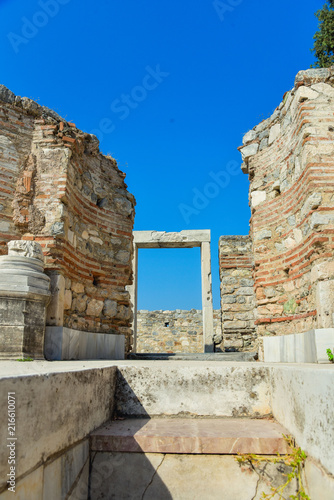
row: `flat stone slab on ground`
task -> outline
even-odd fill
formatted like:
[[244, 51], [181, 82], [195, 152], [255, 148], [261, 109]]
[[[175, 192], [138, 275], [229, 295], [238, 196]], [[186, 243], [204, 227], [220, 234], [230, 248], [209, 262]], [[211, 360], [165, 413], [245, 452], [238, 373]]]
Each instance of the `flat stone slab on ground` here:
[[91, 450], [96, 451], [119, 452], [168, 453], [177, 454], [245, 454], [251, 453], [265, 455], [285, 454], [289, 452], [289, 448], [283, 434], [288, 435], [287, 431], [275, 421], [266, 419], [246, 419], [238, 418], [216, 419], [207, 418], [203, 419], [175, 418], [155, 418], [151, 419], [129, 419], [112, 421], [91, 434]]
[[234, 361], [236, 362], [245, 361], [249, 362], [256, 361], [257, 357], [257, 352], [225, 352], [223, 353], [131, 353], [128, 355], [128, 359], [133, 360], [147, 360], [172, 361], [218, 361], [222, 362], [225, 361]]

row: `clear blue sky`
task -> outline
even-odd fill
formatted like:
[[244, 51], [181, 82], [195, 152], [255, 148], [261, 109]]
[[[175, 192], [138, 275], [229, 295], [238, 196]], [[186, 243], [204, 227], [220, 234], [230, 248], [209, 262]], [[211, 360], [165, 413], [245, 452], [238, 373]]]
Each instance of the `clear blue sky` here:
[[[310, 50], [318, 23], [313, 13], [323, 5], [324, 0], [282, 0], [276, 3], [265, 0], [222, 0], [216, 4], [210, 0], [99, 0], [95, 2], [84, 0], [0, 0], [1, 82], [18, 95], [27, 96], [53, 109], [85, 131], [99, 135], [101, 150], [114, 156], [127, 175], [128, 188], [137, 198], [135, 230], [179, 231], [183, 229], [212, 229], [212, 264], [214, 307], [219, 308], [218, 238], [223, 234], [247, 234], [249, 230], [248, 179], [239, 169], [240, 155], [236, 149], [241, 143], [243, 134], [272, 113], [286, 91], [292, 88], [296, 72], [309, 67], [313, 60]], [[183, 250], [141, 250], [139, 269], [139, 309], [201, 308], [199, 249]]]

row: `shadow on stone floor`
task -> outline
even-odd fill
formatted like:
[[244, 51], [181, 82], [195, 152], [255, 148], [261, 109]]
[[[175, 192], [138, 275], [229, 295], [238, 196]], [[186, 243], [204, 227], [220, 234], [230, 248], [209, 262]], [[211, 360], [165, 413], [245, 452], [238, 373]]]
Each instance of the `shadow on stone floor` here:
[[[128, 452], [110, 451], [110, 449], [117, 450], [117, 443], [109, 441], [107, 437], [99, 447], [100, 451], [93, 449], [91, 453], [89, 500], [172, 500], [172, 496], [164, 483], [159, 476], [158, 470], [166, 455], [159, 453], [153, 453], [145, 454], [136, 441], [134, 436], [129, 436], [127, 443]], [[142, 403], [119, 371], [118, 370], [115, 399], [117, 401], [114, 416], [115, 420], [129, 417], [126, 413], [130, 406], [134, 415], [141, 419], [131, 418], [131, 428], [134, 434], [144, 426], [143, 418], [150, 419]]]

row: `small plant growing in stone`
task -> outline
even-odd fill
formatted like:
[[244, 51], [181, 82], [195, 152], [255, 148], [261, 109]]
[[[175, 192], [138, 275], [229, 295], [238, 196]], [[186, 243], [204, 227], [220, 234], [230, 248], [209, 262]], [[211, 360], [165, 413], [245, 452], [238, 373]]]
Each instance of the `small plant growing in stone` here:
[[298, 490], [295, 495], [290, 495], [289, 500], [311, 500], [307, 494], [304, 487], [302, 477], [302, 473], [307, 455], [300, 447], [296, 447], [292, 436], [287, 436], [283, 435], [291, 450], [291, 454], [282, 456], [281, 457], [278, 453], [276, 457], [270, 457], [252, 454], [239, 455], [236, 459], [240, 464], [247, 463], [254, 469], [253, 465], [259, 464], [261, 462], [271, 462], [275, 464], [282, 462], [291, 468], [291, 472], [287, 474], [285, 483], [278, 487], [271, 487], [272, 493], [267, 494], [263, 491], [261, 498], [266, 500], [275, 499], [285, 500], [284, 491], [291, 482], [296, 479], [298, 487]]
[[334, 363], [334, 355], [331, 349], [329, 347], [326, 352], [327, 352], [327, 354], [328, 358], [331, 363]]
[[19, 358], [15, 361], [24, 362], [29, 361], [33, 361], [33, 358], [29, 357], [25, 358]]

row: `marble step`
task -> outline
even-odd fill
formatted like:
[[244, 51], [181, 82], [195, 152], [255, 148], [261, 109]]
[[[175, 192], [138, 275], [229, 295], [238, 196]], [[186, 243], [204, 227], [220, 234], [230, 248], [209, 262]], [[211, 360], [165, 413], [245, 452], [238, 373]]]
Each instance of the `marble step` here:
[[131, 353], [128, 355], [128, 359], [135, 360], [153, 360], [178, 361], [182, 360], [197, 361], [218, 361], [225, 362], [223, 361], [241, 362], [256, 361], [258, 357], [257, 352], [225, 352], [223, 353], [154, 353]]
[[201, 419], [175, 418], [154, 418], [150, 419], [128, 419], [111, 421], [90, 434], [90, 451], [104, 452], [187, 454], [207, 454], [224, 455], [249, 454], [273, 455], [289, 453], [289, 448], [283, 435], [288, 433], [282, 426], [272, 419], [208, 418]]
[[184, 360], [169, 362], [158, 360], [128, 360], [117, 362], [117, 379], [115, 395], [115, 413], [118, 417], [133, 418], [174, 417], [201, 417], [262, 418], [271, 414], [270, 383], [271, 374], [270, 367], [257, 362], [232, 362]]

